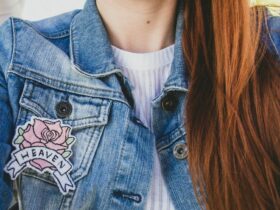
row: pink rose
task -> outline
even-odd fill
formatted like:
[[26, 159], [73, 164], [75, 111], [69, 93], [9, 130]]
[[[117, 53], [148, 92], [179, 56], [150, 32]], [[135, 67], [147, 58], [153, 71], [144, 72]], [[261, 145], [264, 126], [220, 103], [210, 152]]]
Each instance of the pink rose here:
[[[49, 149], [53, 150], [59, 153], [59, 154], [63, 154], [69, 146], [66, 141], [69, 137], [70, 127], [62, 126], [60, 121], [53, 122], [45, 120], [38, 119], [34, 119], [34, 124], [28, 124], [22, 135], [23, 139], [22, 143], [20, 144], [20, 148], [23, 149], [31, 147], [45, 147]], [[30, 161], [30, 164], [36, 168], [42, 171], [46, 168], [51, 168], [52, 166], [50, 163], [44, 160], [37, 159], [37, 160]]]

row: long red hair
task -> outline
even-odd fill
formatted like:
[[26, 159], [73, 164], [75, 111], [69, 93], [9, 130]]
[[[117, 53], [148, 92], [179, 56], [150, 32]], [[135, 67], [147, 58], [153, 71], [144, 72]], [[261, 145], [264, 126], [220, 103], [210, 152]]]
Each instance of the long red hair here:
[[270, 41], [267, 25], [267, 10], [263, 7], [250, 8], [249, 0], [185, 0], [185, 27], [183, 37], [183, 46], [188, 69], [189, 89], [186, 111], [187, 142], [189, 150], [189, 155], [188, 159], [194, 187], [198, 200], [203, 208], [210, 210], [280, 210], [280, 71], [279, 56], [275, 50], [268, 46]]

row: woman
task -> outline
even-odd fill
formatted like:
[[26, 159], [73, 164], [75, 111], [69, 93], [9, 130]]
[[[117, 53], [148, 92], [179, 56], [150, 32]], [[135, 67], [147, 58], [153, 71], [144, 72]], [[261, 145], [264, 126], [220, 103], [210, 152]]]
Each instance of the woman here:
[[[200, 205], [209, 209], [248, 209], [249, 204], [256, 209], [278, 209], [279, 194], [277, 187], [277, 173], [279, 169], [279, 154], [277, 157], [277, 135], [273, 133], [280, 126], [274, 122], [278, 116], [279, 96], [277, 91], [279, 62], [279, 18], [269, 16], [269, 32], [264, 34], [262, 43], [266, 43], [265, 57], [260, 57], [261, 65], [255, 65], [257, 38], [251, 39], [251, 28], [249, 24], [249, 6], [247, 1], [236, 0], [229, 3], [197, 1], [168, 1], [88, 0], [82, 11], [76, 11], [38, 22], [28, 22], [17, 19], [11, 19], [1, 26], [0, 33], [0, 82], [1, 124], [0, 165], [1, 169], [0, 200], [1, 210], [10, 207], [11, 193], [10, 179], [14, 180], [17, 201], [20, 209], [159, 209], [200, 209]], [[241, 168], [233, 154], [250, 151], [257, 152], [248, 146], [245, 151], [238, 145], [251, 139], [258, 143], [259, 136], [239, 136], [239, 127], [248, 125], [248, 135], [255, 132], [259, 125], [265, 127], [268, 133], [261, 134], [271, 142], [270, 154], [262, 153], [258, 161], [267, 158], [259, 171], [250, 161], [247, 168]], [[265, 65], [271, 68], [271, 84], [265, 93], [271, 100], [268, 110], [271, 115], [269, 124], [265, 114], [256, 112], [265, 123], [252, 124], [247, 118], [255, 109], [248, 105], [246, 94], [250, 89], [258, 102], [258, 91], [249, 87], [259, 84], [256, 68], [263, 69]], [[267, 178], [270, 184], [256, 183], [251, 174], [256, 171], [256, 177]], [[236, 112], [244, 113], [238, 125]], [[239, 186], [235, 181], [244, 178], [244, 173], [248, 174]], [[242, 81], [236, 82], [242, 69]], [[185, 124], [185, 106], [189, 112]], [[275, 159], [274, 165], [269, 161], [272, 154]], [[258, 198], [251, 189], [261, 192]], [[242, 169], [241, 173], [226, 167]], [[188, 133], [188, 149], [186, 145], [186, 129]], [[234, 84], [234, 93], [227, 95]], [[190, 90], [187, 103], [188, 81]], [[263, 170], [269, 172], [262, 177]], [[231, 27], [225, 27], [233, 20]], [[243, 102], [236, 108], [236, 102]], [[238, 144], [231, 144], [235, 138]], [[236, 33], [231, 40], [232, 31]]]

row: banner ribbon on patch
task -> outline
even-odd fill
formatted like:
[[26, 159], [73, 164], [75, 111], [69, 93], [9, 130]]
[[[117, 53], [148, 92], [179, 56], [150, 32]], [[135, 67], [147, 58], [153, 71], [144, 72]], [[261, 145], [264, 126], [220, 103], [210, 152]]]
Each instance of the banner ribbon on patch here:
[[14, 181], [18, 175], [27, 167], [27, 163], [33, 160], [45, 160], [56, 168], [56, 170], [53, 170], [53, 176], [56, 182], [61, 190], [63, 194], [67, 194], [71, 190], [75, 189], [75, 186], [69, 174], [72, 168], [72, 164], [67, 160], [63, 156], [57, 152], [49, 149], [45, 147], [30, 147], [13, 153], [11, 161], [6, 165], [6, 170]]

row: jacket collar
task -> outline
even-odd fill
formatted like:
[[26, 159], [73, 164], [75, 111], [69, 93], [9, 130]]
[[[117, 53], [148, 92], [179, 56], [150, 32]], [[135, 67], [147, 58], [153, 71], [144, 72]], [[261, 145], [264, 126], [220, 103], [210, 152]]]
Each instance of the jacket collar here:
[[[106, 30], [104, 26], [96, 4], [96, 0], [87, 0], [83, 10], [75, 16], [71, 24], [70, 34], [71, 38], [71, 42], [70, 46], [72, 63], [82, 72], [90, 76], [101, 77], [117, 72], [121, 72], [120, 68], [115, 64], [110, 41]], [[187, 87], [186, 72], [184, 59], [182, 45], [183, 18], [184, 0], [178, 0], [177, 18], [175, 38], [175, 49], [174, 60], [172, 66], [171, 73], [165, 84], [165, 89], [175, 88], [186, 89]]]

